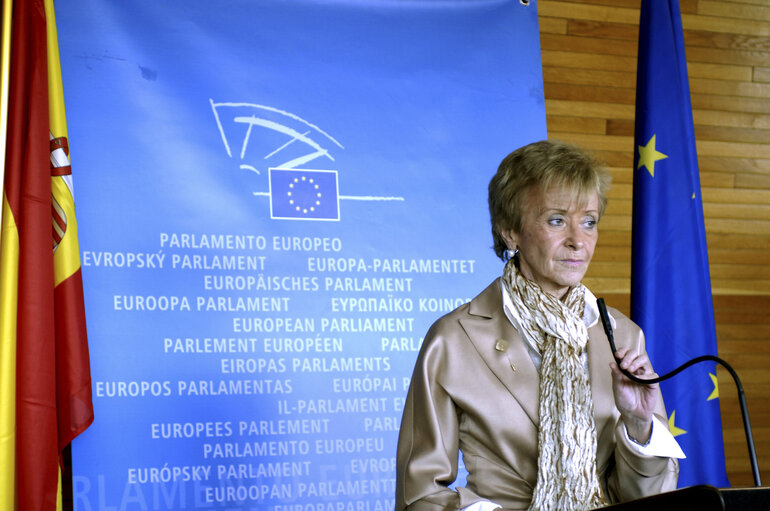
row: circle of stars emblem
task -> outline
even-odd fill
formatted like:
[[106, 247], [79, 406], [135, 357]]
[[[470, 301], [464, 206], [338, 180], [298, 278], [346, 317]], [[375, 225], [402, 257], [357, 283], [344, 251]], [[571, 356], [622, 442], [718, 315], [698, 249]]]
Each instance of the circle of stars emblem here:
[[315, 212], [316, 207], [320, 206], [322, 194], [319, 190], [319, 186], [312, 177], [303, 176], [301, 177], [295, 177], [289, 184], [289, 189], [287, 193], [289, 204], [293, 206], [296, 211], [306, 214]]

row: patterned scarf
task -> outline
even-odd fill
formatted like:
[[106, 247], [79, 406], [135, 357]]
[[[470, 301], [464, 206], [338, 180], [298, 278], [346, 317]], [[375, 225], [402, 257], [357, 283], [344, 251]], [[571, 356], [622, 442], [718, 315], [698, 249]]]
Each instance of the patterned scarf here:
[[607, 505], [601, 489], [596, 461], [597, 442], [592, 399], [587, 370], [580, 357], [588, 340], [587, 328], [582, 320], [585, 303], [585, 286], [579, 284], [569, 289], [562, 301], [543, 291], [539, 286], [522, 275], [511, 258], [506, 265], [502, 280], [519, 315], [523, 337], [535, 340], [542, 359], [540, 370], [539, 402], [538, 477], [529, 511], [573, 511], [593, 509]]

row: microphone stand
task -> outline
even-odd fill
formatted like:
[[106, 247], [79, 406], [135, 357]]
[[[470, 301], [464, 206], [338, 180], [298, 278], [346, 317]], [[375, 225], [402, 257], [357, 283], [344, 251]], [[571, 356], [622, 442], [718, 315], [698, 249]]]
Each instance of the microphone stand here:
[[[664, 381], [674, 376], [693, 365], [705, 361], [713, 361], [723, 366], [731, 375], [737, 388], [740, 408], [747, 442], [754, 482], [756, 487], [761, 487], [760, 476], [752, 433], [744, 391], [740, 380], [734, 369], [725, 361], [717, 356], [709, 355], [704, 355], [691, 359], [668, 373], [656, 378], [648, 379], [639, 378], [626, 370], [618, 367], [623, 374], [636, 383], [649, 385]], [[603, 298], [598, 298], [597, 302], [603, 327], [609, 341], [612, 352], [614, 357], [617, 350], [615, 343], [612, 329], [605, 303]]]

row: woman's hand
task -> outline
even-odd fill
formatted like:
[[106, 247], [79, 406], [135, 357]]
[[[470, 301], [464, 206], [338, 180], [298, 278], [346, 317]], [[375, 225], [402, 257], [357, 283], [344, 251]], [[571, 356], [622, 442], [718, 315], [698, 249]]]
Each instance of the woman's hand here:
[[643, 379], [652, 379], [658, 376], [652, 369], [650, 361], [646, 354], [640, 354], [624, 347], [616, 352], [617, 363], [610, 363], [613, 382], [613, 391], [615, 402], [627, 429], [629, 436], [636, 441], [643, 444], [649, 440], [652, 428], [652, 415], [658, 400], [657, 384], [649, 385], [635, 383], [619, 371], [618, 365], [633, 375]]

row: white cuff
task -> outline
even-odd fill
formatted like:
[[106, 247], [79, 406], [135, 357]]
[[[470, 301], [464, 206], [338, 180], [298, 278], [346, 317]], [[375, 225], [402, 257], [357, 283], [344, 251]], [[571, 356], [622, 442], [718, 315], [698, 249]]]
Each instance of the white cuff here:
[[652, 426], [652, 430], [649, 442], [645, 445], [641, 445], [634, 441], [629, 437], [627, 429], [624, 428], [626, 437], [634, 450], [640, 454], [648, 456], [653, 456], [682, 459], [686, 458], [684, 453], [665, 423], [656, 416], [653, 416]]
[[480, 501], [461, 509], [460, 511], [493, 511], [498, 509], [502, 506], [489, 501]]

